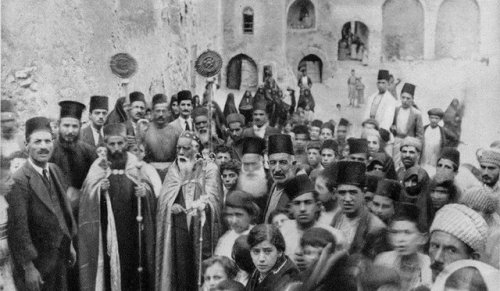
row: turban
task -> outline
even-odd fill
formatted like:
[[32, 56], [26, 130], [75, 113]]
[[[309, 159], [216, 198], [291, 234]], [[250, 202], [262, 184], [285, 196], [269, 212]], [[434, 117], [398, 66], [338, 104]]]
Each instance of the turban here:
[[421, 152], [422, 150], [422, 142], [417, 138], [408, 136], [406, 137], [405, 137], [401, 145], [400, 149], [401, 149], [406, 146], [411, 146], [415, 147], [418, 152]]
[[477, 158], [479, 163], [488, 163], [493, 164], [499, 167], [500, 167], [500, 149], [493, 148], [489, 148], [487, 149], [479, 149], [476, 153]]
[[498, 205], [498, 199], [490, 193], [483, 187], [478, 186], [469, 189], [464, 192], [461, 198], [460, 203], [465, 205], [472, 209], [477, 211], [481, 211], [487, 214], [491, 214], [495, 212]]
[[485, 245], [488, 233], [488, 226], [483, 217], [476, 212], [465, 205], [457, 204], [449, 204], [444, 206], [438, 211], [430, 228], [430, 233], [437, 231], [445, 232], [452, 235], [466, 244], [476, 252], [480, 252], [484, 250]]

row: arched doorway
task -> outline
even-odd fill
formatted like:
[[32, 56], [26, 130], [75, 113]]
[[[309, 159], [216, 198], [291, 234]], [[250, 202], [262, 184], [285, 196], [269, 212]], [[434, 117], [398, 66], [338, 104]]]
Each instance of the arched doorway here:
[[288, 11], [287, 18], [287, 27], [293, 29], [309, 29], [315, 27], [315, 11], [313, 3], [309, 0], [296, 0], [290, 7]]
[[383, 27], [382, 31], [383, 37], [383, 41], [382, 45], [385, 58], [389, 60], [394, 59], [419, 59], [423, 57], [424, 41], [424, 13], [422, 5], [419, 0], [387, 0], [383, 5]]
[[357, 60], [361, 61], [362, 59], [364, 50], [367, 50], [368, 44], [369, 34], [369, 30], [367, 26], [363, 23], [359, 21], [352, 21], [344, 24], [342, 28], [341, 34], [341, 38], [338, 45], [338, 60]]
[[445, 0], [439, 8], [436, 29], [435, 56], [439, 58], [446, 57], [470, 57], [479, 52], [480, 20], [479, 8], [477, 4], [474, 0]]
[[231, 59], [228, 64], [227, 69], [227, 80], [226, 87], [230, 89], [235, 89], [240, 90], [240, 88], [249, 89], [255, 89], [258, 84], [258, 73], [257, 66], [254, 60], [248, 56], [244, 54], [239, 54]]
[[298, 70], [301, 71], [306, 70], [307, 74], [311, 79], [312, 83], [321, 83], [322, 81], [322, 76], [323, 64], [321, 59], [317, 56], [313, 54], [310, 54], [306, 56], [299, 62], [298, 66]]

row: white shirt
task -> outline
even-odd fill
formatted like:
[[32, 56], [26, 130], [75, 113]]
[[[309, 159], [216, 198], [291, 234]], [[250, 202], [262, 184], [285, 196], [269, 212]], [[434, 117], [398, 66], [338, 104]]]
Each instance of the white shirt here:
[[430, 126], [425, 129], [424, 135], [424, 148], [422, 156], [421, 164], [424, 165], [429, 164], [427, 165], [436, 166], [439, 157], [441, 144], [441, 135], [439, 125], [434, 128]]
[[411, 109], [409, 108], [405, 109], [401, 107], [399, 110], [398, 116], [396, 122], [396, 126], [398, 134], [407, 134], [407, 128], [410, 112]]
[[186, 125], [186, 121], [189, 125], [190, 131], [193, 131], [194, 133], [193, 121], [191, 117], [190, 117], [187, 119], [185, 119], [180, 116], [177, 118], [179, 118], [180, 124], [183, 130], [185, 130]]
[[50, 173], [48, 165], [48, 162], [45, 167], [46, 168], [41, 168], [34, 163], [30, 157], [28, 160], [31, 165], [42, 177], [44, 177], [43, 172], [44, 169], [47, 171], [48, 178], [50, 181]]
[[[99, 144], [99, 136], [101, 135], [103, 138], [104, 136], [102, 127], [99, 131], [91, 125], [90, 126], [91, 130], [93, 135], [95, 146], [98, 146]], [[136, 128], [136, 127], [134, 123], [132, 122], [134, 129], [135, 132]]]
[[227, 231], [226, 232], [218, 241], [214, 254], [220, 256], [225, 256], [229, 258], [232, 258], [232, 250], [235, 242], [238, 237], [242, 235], [248, 235], [248, 234], [253, 227], [255, 225], [250, 225], [248, 229], [245, 231], [241, 233], [237, 233], [233, 230], [232, 229]]
[[268, 123], [265, 123], [263, 126], [259, 127], [255, 125], [253, 126], [254, 132], [254, 133], [256, 136], [261, 138], [264, 139], [265, 134]]

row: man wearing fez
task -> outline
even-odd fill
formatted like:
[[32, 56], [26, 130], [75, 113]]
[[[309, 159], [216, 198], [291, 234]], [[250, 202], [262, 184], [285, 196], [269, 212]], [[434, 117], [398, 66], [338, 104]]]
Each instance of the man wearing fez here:
[[1, 102], [1, 156], [5, 158], [10, 159], [14, 156], [21, 152], [24, 152], [25, 147], [24, 142], [24, 138], [21, 133], [18, 133], [17, 114], [11, 101], [6, 99], [2, 99]]
[[61, 101], [59, 104], [61, 108], [59, 122], [59, 132], [58, 137], [54, 144], [54, 151], [52, 156], [50, 162], [57, 164], [66, 176], [70, 187], [68, 193], [72, 206], [75, 212], [75, 218], [77, 218], [78, 203], [80, 196], [80, 190], [90, 168], [97, 156], [94, 146], [88, 144], [80, 140], [81, 118], [85, 105], [75, 101]]
[[433, 281], [445, 267], [458, 260], [468, 259], [479, 260], [485, 248], [488, 232], [488, 227], [486, 222], [482, 216], [465, 205], [455, 204], [447, 204], [437, 212], [430, 229], [429, 255], [431, 262], [432, 277]]
[[405, 83], [401, 92], [401, 106], [398, 106], [395, 111], [394, 120], [391, 127], [391, 131], [394, 136], [394, 149], [393, 158], [396, 165], [400, 165], [401, 160], [399, 147], [403, 139], [407, 136], [415, 137], [423, 141], [424, 132], [421, 112], [413, 106], [414, 102], [415, 85], [409, 83]]
[[407, 136], [402, 142], [400, 148], [403, 167], [400, 167], [397, 171], [398, 180], [401, 181], [404, 179], [405, 174], [407, 170], [414, 166], [419, 166], [420, 157], [422, 149], [422, 141], [414, 137]]
[[183, 131], [194, 131], [193, 122], [192, 117], [191, 119], [191, 114], [193, 110], [193, 104], [192, 95], [189, 90], [183, 90], [177, 93], [177, 98], [179, 109], [179, 117], [170, 123], [172, 125], [182, 132]]
[[350, 138], [348, 140], [349, 150], [349, 154], [347, 158], [348, 160], [361, 162], [365, 164], [368, 164], [368, 159], [369, 155], [368, 148], [368, 143], [366, 139]]
[[48, 162], [54, 149], [52, 132], [49, 119], [42, 117], [33, 117], [26, 122], [25, 137], [29, 160], [12, 176], [14, 183], [11, 191], [6, 197], [9, 206], [8, 215], [8, 241], [14, 264], [14, 277], [18, 290], [68, 290], [67, 277], [67, 268], [74, 264], [76, 256], [72, 243], [72, 239], [76, 234], [76, 225], [66, 193], [68, 187], [65, 176], [58, 166]]
[[384, 223], [378, 217], [371, 213], [365, 208], [364, 191], [366, 177], [365, 173], [366, 169], [365, 163], [354, 161], [339, 161], [338, 165], [336, 194], [340, 202], [341, 210], [333, 217], [332, 226], [342, 231], [346, 239], [350, 254], [358, 253], [368, 247], [374, 249], [380, 246], [375, 244], [372, 246], [367, 245], [367, 238], [375, 238], [379, 236], [383, 236], [382, 232], [386, 227]]
[[[80, 286], [80, 291], [102, 289], [107, 290], [138, 290], [141, 283], [144, 290], [150, 290], [154, 283], [154, 226], [155, 194], [153, 190], [153, 184], [143, 170], [136, 156], [126, 151], [127, 141], [126, 126], [122, 123], [106, 125], [103, 129], [105, 146], [107, 151], [106, 157], [101, 157], [94, 162], [83, 185], [80, 203], [78, 237], [79, 254]], [[142, 217], [142, 232], [139, 238], [137, 217], [141, 213]], [[141, 274], [136, 270], [140, 265], [144, 269]], [[141, 254], [139, 254], [139, 239], [142, 243]]]
[[242, 145], [241, 170], [237, 183], [236, 189], [242, 190], [251, 194], [258, 206], [262, 209], [266, 206], [271, 179], [266, 172], [264, 166], [264, 160], [265, 142], [263, 139], [256, 137], [246, 137], [242, 139]]
[[268, 111], [269, 107], [270, 107], [266, 101], [255, 102], [252, 115], [253, 119], [253, 126], [245, 129], [242, 134], [243, 137], [258, 137], [266, 140], [271, 135], [281, 133], [278, 129], [274, 128], [269, 125], [269, 118]]
[[281, 208], [287, 208], [289, 201], [289, 199], [284, 192], [284, 184], [289, 180], [296, 176], [297, 168], [294, 153], [293, 145], [290, 135], [277, 134], [269, 137], [268, 147], [269, 169], [274, 182], [270, 190], [270, 192], [264, 212], [264, 221], [268, 221], [269, 215], [273, 210]]
[[167, 96], [163, 94], [156, 94], [152, 100], [152, 122], [146, 131], [144, 139], [145, 151], [145, 156], [144, 160], [150, 163], [158, 172], [162, 180], [164, 178], [168, 170], [168, 168], [175, 159], [176, 155], [176, 148], [177, 140], [182, 131], [178, 128], [168, 123], [170, 113], [169, 108], [169, 104], [167, 100]]
[[128, 136], [140, 136], [141, 132], [138, 123], [138, 121], [144, 118], [146, 111], [146, 104], [145, 97], [143, 93], [138, 91], [135, 91], [129, 94], [130, 106], [128, 110], [128, 118], [126, 122], [125, 121], [127, 133]]
[[243, 129], [245, 125], [245, 118], [242, 114], [236, 113], [232, 113], [226, 117], [226, 122], [228, 126], [228, 131], [229, 135], [227, 138], [225, 145], [233, 148], [233, 152], [236, 154], [233, 158], [241, 159], [242, 151], [242, 137]]
[[378, 75], [378, 79], [377, 84], [378, 92], [370, 96], [367, 101], [365, 110], [364, 119], [372, 118], [378, 121], [381, 129], [382, 128], [389, 130], [394, 120], [394, 115], [396, 107], [396, 100], [388, 90], [389, 75], [389, 71], [385, 70], [379, 70]]
[[345, 238], [341, 231], [330, 226], [322, 224], [318, 222], [321, 212], [321, 202], [319, 201], [318, 194], [315, 190], [315, 184], [309, 179], [307, 175], [301, 174], [287, 181], [284, 186], [285, 193], [290, 201], [290, 212], [295, 219], [286, 221], [280, 229], [285, 240], [286, 244], [286, 249], [285, 254], [291, 258], [295, 263], [300, 265], [303, 261], [302, 254], [299, 246], [302, 235], [305, 231], [313, 227], [323, 228], [331, 232], [335, 239], [337, 245], [342, 246], [345, 242]]
[[90, 100], [89, 109], [89, 116], [90, 124], [86, 127], [82, 129], [81, 134], [81, 140], [86, 143], [96, 148], [99, 146], [103, 145], [103, 134], [102, 129], [106, 120], [108, 113], [109, 108], [108, 105], [108, 96], [91, 96]]
[[[200, 255], [203, 260], [211, 256], [221, 233], [222, 226], [221, 221], [222, 190], [220, 173], [216, 164], [210, 160], [197, 160], [196, 156], [200, 154], [193, 147], [194, 134], [189, 131], [184, 131], [179, 138], [177, 144], [177, 159], [169, 168], [158, 200], [157, 217], [156, 223], [157, 227], [156, 250], [156, 290], [197, 290], [197, 283], [195, 279], [201, 266]], [[199, 244], [202, 237], [202, 245]]]
[[442, 150], [446, 144], [446, 137], [445, 132], [443, 128], [439, 123], [444, 116], [443, 110], [439, 108], [433, 108], [428, 111], [428, 115], [430, 123], [424, 126], [424, 140], [425, 142], [422, 154], [422, 159], [421, 164], [426, 165], [435, 166], [438, 159]]
[[370, 210], [386, 224], [390, 223], [393, 216], [396, 213], [397, 205], [399, 202], [402, 189], [401, 185], [398, 181], [394, 180], [387, 179], [383, 179], [378, 182], [377, 187], [371, 202], [369, 205]]
[[481, 180], [483, 184], [483, 187], [496, 198], [499, 204], [496, 211], [500, 214], [500, 184], [499, 180], [500, 174], [500, 150], [497, 148], [489, 148], [487, 149], [479, 149], [476, 153], [478, 161], [480, 165], [481, 176]]

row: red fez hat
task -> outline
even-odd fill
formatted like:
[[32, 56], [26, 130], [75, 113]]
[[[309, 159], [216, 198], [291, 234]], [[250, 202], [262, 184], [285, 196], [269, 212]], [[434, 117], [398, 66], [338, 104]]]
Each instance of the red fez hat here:
[[276, 153], [286, 153], [292, 155], [294, 155], [294, 150], [292, 141], [290, 135], [282, 134], [276, 134], [274, 135], [270, 135], [268, 145], [269, 149], [268, 150], [268, 154], [269, 156]]
[[130, 104], [134, 103], [132, 102], [140, 101], [145, 103], [146, 105], [145, 97], [143, 93], [138, 91], [135, 91], [129, 94]]
[[28, 140], [31, 134], [37, 131], [46, 131], [52, 134], [52, 128], [50, 124], [50, 120], [44, 117], [35, 117], [26, 121], [25, 126], [25, 136], [26, 140]]
[[311, 127], [316, 127], [321, 128], [323, 124], [324, 123], [320, 120], [316, 119], [317, 120], [313, 120], [311, 124]]
[[79, 102], [73, 101], [60, 101], [59, 104], [61, 108], [60, 111], [60, 118], [69, 117], [71, 117], [80, 120], [82, 115], [83, 110], [85, 109], [85, 105]]
[[346, 141], [348, 141], [349, 149], [349, 154], [368, 153], [368, 143], [366, 139], [350, 138]]
[[406, 93], [411, 94], [409, 95], [414, 96], [416, 86], [410, 83], [405, 83], [402, 88], [401, 93], [401, 94]]
[[458, 167], [460, 166], [460, 153], [456, 148], [450, 147], [444, 147], [442, 151], [439, 159], [447, 159], [451, 161]]
[[378, 74], [378, 78], [376, 79], [381, 80], [385, 80], [389, 81], [390, 77], [389, 71], [387, 70], [379, 70]]
[[263, 155], [263, 153], [265, 149], [265, 140], [258, 137], [244, 137], [242, 141], [242, 154], [256, 154]]
[[344, 160], [337, 162], [338, 166], [337, 185], [351, 185], [356, 186], [362, 189], [364, 188], [366, 180], [366, 167], [365, 163], [360, 162], [356, 161], [347, 161]]
[[300, 175], [298, 175], [285, 183], [284, 188], [284, 190], [289, 199], [292, 200], [303, 194], [310, 193], [316, 190], [314, 185], [307, 175], [303, 174]]
[[181, 90], [183, 91], [179, 91], [177, 95], [177, 99], [179, 103], [187, 100], [192, 102], [192, 95], [191, 91], [187, 90]]
[[91, 112], [96, 109], [109, 110], [108, 99], [110, 99], [106, 96], [91, 96], [90, 101], [89, 108], [89, 112]]
[[156, 104], [167, 103], [168, 105], [168, 99], [166, 95], [164, 94], [157, 94], [153, 96], [152, 101], [152, 106], [153, 108]]
[[119, 136], [126, 137], [127, 135], [127, 133], [125, 125], [122, 123], [112, 123], [114, 124], [109, 124], [104, 126], [103, 129], [103, 133], [105, 137], [112, 136]]
[[402, 187], [400, 183], [398, 181], [394, 180], [386, 179], [384, 179], [380, 181], [379, 180], [375, 194], [376, 195], [387, 197], [393, 200], [394, 201], [398, 202], [400, 198]]

